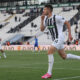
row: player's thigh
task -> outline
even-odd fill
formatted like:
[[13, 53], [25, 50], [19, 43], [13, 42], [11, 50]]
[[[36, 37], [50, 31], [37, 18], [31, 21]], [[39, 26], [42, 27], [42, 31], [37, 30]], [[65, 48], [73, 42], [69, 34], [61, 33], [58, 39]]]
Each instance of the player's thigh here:
[[64, 59], [66, 59], [66, 54], [64, 50], [65, 49], [60, 49], [62, 50], [58, 50], [59, 55]]
[[49, 54], [54, 54], [54, 53], [56, 49], [55, 47], [51, 45], [49, 48], [48, 53]]

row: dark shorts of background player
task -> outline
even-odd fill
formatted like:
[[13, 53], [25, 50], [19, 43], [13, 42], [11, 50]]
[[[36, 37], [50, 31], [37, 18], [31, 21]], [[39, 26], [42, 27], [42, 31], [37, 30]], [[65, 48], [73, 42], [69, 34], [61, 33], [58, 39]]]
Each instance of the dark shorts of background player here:
[[38, 47], [38, 44], [35, 44], [34, 47]]

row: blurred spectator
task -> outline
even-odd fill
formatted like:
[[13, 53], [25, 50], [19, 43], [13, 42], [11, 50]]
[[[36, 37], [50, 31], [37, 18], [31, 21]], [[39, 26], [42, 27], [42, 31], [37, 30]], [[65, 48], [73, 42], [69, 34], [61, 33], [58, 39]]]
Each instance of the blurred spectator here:
[[10, 30], [11, 34], [13, 32], [13, 28], [11, 28]]
[[77, 46], [79, 41], [79, 40], [77, 38], [76, 43]]
[[32, 27], [34, 27], [34, 23], [32, 21], [31, 26]]
[[73, 10], [75, 10], [75, 5], [71, 6], [73, 7]]
[[78, 39], [80, 39], [80, 26], [79, 28], [78, 35]]
[[17, 22], [17, 16], [15, 16], [15, 22]]
[[32, 30], [30, 30], [31, 36], [32, 34]]
[[39, 8], [37, 8], [37, 13], [39, 13]]
[[28, 43], [27, 41], [27, 45], [30, 45], [29, 41]]
[[16, 30], [19, 32], [21, 31], [21, 30], [18, 26]]
[[77, 19], [74, 17], [74, 24], [78, 25]]
[[80, 5], [77, 7], [78, 11], [80, 11]]
[[35, 24], [34, 27], [35, 28], [38, 26]]
[[10, 42], [8, 40], [6, 43], [7, 46], [10, 46]]
[[24, 42], [20, 42], [20, 45], [24, 44], [22, 43]]
[[31, 8], [30, 11], [30, 16], [33, 12], [33, 8]]
[[79, 33], [79, 36], [78, 36], [80, 40], [80, 31]]
[[80, 40], [79, 38], [78, 44], [80, 45]]
[[73, 43], [76, 44], [76, 41], [75, 38]]
[[4, 25], [0, 24], [0, 28], [4, 27], [2, 26]]
[[43, 8], [40, 9], [40, 14], [44, 13], [43, 12]]
[[37, 12], [37, 8], [34, 8], [33, 11], [35, 14]]
[[78, 39], [78, 26], [76, 24], [75, 31], [75, 38]]
[[21, 17], [19, 17], [19, 23], [21, 21]]

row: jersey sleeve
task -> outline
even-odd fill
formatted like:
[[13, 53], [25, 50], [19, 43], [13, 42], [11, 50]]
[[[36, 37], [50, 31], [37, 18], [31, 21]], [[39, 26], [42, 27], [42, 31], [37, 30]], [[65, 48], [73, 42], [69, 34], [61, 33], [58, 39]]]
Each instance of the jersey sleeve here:
[[61, 24], [64, 24], [66, 20], [64, 20], [66, 19], [61, 16], [56, 16], [56, 21]]

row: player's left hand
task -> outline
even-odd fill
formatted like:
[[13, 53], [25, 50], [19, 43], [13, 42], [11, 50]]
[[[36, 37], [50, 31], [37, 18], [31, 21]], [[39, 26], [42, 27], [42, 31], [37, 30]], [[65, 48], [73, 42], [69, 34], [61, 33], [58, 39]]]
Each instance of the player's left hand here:
[[69, 35], [69, 40], [72, 41], [73, 39], [72, 35], [70, 33]]

